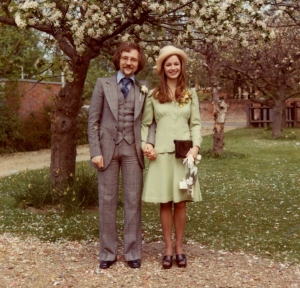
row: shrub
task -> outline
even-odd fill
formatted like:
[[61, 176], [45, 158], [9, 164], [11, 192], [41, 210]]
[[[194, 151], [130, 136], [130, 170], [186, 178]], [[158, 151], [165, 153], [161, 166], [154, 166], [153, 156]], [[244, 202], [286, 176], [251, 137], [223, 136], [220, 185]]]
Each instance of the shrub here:
[[77, 135], [77, 144], [80, 145], [87, 144], [88, 142], [88, 135], [87, 131], [88, 125], [88, 110], [85, 106], [81, 108], [81, 109], [78, 116]]
[[0, 85], [0, 153], [9, 153], [14, 151], [13, 145], [19, 138], [20, 125], [20, 121], [17, 113], [20, 104], [19, 99], [19, 95], [17, 92], [17, 85], [15, 81], [11, 81], [9, 82], [5, 82], [5, 85]]
[[19, 151], [34, 151], [42, 149], [46, 149], [50, 148], [51, 144], [51, 121], [50, 117], [51, 117], [52, 105], [45, 105], [40, 112], [35, 113], [31, 113], [30, 117], [26, 119], [26, 120], [22, 122], [22, 129], [20, 132], [20, 138], [21, 138], [15, 146], [15, 149]]
[[96, 175], [93, 169], [87, 163], [82, 163], [77, 165], [76, 176], [70, 176], [74, 179], [67, 186], [63, 186], [56, 188], [52, 188], [50, 180], [50, 174], [48, 169], [33, 171], [27, 171], [18, 175], [12, 176], [10, 189], [10, 193], [14, 198], [16, 202], [16, 206], [23, 208], [30, 206], [37, 208], [41, 208], [46, 205], [61, 204], [65, 212], [70, 213], [77, 213], [79, 209], [83, 209], [98, 206], [97, 181]]
[[30, 206], [37, 208], [41, 208], [45, 205], [49, 205], [54, 204], [55, 198], [51, 190], [50, 180], [49, 176], [51, 176], [47, 168], [43, 170], [33, 171], [27, 171], [22, 173], [18, 175], [12, 176], [10, 191], [10, 194], [14, 197], [16, 202], [16, 206], [22, 208], [26, 208]]

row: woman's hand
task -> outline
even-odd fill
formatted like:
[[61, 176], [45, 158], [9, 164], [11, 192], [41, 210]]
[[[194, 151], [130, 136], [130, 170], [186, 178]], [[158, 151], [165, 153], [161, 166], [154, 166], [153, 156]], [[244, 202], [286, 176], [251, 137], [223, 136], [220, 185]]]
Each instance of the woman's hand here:
[[195, 161], [197, 158], [197, 156], [199, 152], [200, 148], [198, 146], [194, 146], [194, 147], [190, 149], [186, 156], [188, 156], [190, 153], [193, 157]]
[[144, 156], [148, 158], [150, 160], [155, 160], [157, 155], [156, 156], [156, 152], [152, 144], [147, 143], [144, 148], [143, 151]]

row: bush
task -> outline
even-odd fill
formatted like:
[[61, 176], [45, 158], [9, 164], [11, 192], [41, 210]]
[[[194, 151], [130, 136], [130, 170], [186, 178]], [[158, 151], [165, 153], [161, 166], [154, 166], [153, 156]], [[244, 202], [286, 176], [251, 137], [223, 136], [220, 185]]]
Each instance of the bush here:
[[19, 99], [19, 95], [17, 92], [17, 85], [15, 81], [11, 81], [9, 82], [5, 82], [5, 85], [0, 86], [0, 153], [10, 153], [14, 151], [13, 145], [19, 138], [19, 133], [21, 124], [17, 113], [20, 104]]
[[20, 140], [16, 143], [15, 148], [18, 151], [36, 151], [42, 149], [46, 149], [50, 148], [51, 144], [51, 117], [52, 105], [45, 105], [40, 112], [35, 113], [31, 113], [29, 118], [22, 122], [22, 129], [20, 132]]
[[81, 209], [92, 208], [90, 207], [98, 206], [98, 194], [97, 179], [95, 171], [87, 163], [82, 162], [82, 164], [77, 169], [75, 176], [71, 175], [72, 180], [67, 186], [59, 188], [57, 192], [58, 192], [60, 198], [60, 202], [63, 206], [66, 212], [71, 214], [76, 213]]
[[[21, 122], [18, 118], [17, 114], [12, 114], [11, 110], [5, 110], [5, 116], [2, 112], [1, 105], [0, 106], [0, 153], [11, 153], [17, 151], [35, 151], [43, 149], [49, 149], [51, 146], [51, 115], [53, 107], [52, 105], [45, 105], [39, 112], [31, 113], [29, 118]], [[87, 144], [88, 142], [87, 128], [88, 124], [88, 111], [86, 108], [82, 108], [78, 116], [77, 135], [77, 144], [80, 145]]]
[[10, 193], [15, 199], [17, 207], [24, 208], [30, 207], [40, 208], [46, 205], [51, 205], [55, 203], [55, 197], [51, 190], [50, 180], [49, 176], [50, 176], [48, 169], [44, 169], [44, 170], [25, 172], [18, 175], [12, 176], [11, 192]]
[[80, 145], [87, 144], [88, 142], [88, 135], [87, 131], [88, 127], [88, 110], [86, 107], [82, 107], [80, 111], [78, 116], [77, 135], [77, 144]]
[[71, 182], [66, 186], [62, 186], [57, 188], [53, 188], [50, 182], [50, 174], [48, 169], [36, 171], [28, 171], [12, 177], [11, 182], [10, 193], [14, 198], [18, 207], [23, 208], [30, 206], [37, 208], [41, 208], [48, 205], [56, 205], [60, 204], [66, 213], [77, 213], [79, 209], [91, 208], [98, 205], [98, 197], [97, 178], [94, 169], [84, 162], [80, 164], [78, 164], [76, 174]]

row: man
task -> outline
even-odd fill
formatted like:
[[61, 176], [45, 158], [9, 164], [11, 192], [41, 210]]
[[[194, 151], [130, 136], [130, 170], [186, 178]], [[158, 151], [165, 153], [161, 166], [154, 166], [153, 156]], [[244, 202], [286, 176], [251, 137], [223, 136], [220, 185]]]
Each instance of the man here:
[[[141, 221], [142, 170], [144, 166], [144, 159], [141, 147], [141, 122], [144, 100], [148, 90], [146, 81], [136, 81], [135, 75], [142, 70], [146, 62], [145, 54], [138, 44], [123, 42], [115, 51], [113, 59], [117, 74], [111, 77], [97, 79], [90, 104], [88, 129], [91, 160], [93, 164], [98, 170], [98, 185], [100, 220], [100, 268], [104, 269], [108, 268], [117, 260], [118, 244], [117, 221], [118, 190], [119, 174], [120, 168], [122, 173], [124, 200], [124, 256], [130, 268], [140, 268], [141, 264], [142, 232]], [[151, 144], [154, 136], [152, 128], [152, 135], [148, 139]]]

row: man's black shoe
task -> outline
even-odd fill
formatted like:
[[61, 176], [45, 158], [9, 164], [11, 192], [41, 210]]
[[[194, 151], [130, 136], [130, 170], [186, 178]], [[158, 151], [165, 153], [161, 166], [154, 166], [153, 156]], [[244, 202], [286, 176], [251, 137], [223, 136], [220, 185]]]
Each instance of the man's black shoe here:
[[100, 263], [100, 268], [102, 269], [106, 269], [113, 265], [117, 260], [116, 259], [113, 261], [101, 260]]
[[127, 261], [129, 267], [135, 269], [135, 268], [139, 268], [141, 267], [141, 263], [140, 259], [135, 259], [137, 260], [133, 260]]

